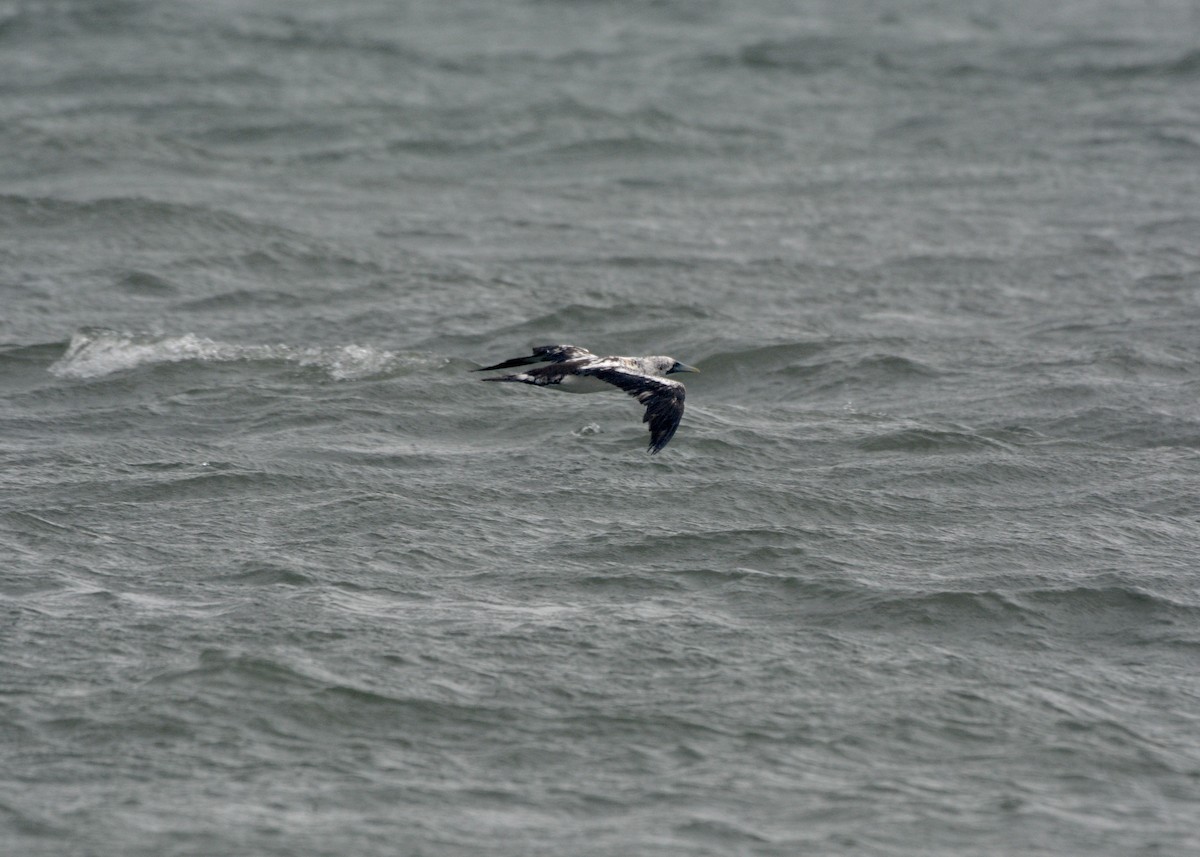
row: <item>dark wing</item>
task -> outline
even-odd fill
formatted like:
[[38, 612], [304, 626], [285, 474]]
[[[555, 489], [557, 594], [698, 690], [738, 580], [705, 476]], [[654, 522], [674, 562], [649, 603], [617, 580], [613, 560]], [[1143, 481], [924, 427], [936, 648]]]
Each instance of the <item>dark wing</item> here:
[[684, 411], [685, 387], [680, 383], [660, 377], [643, 375], [616, 368], [602, 367], [580, 369], [578, 374], [589, 375], [616, 386], [633, 396], [647, 408], [642, 421], [648, 423], [651, 435], [649, 450], [650, 454], [656, 454], [671, 440], [677, 429]]
[[594, 356], [586, 349], [570, 345], [546, 345], [535, 347], [531, 356], [511, 359], [491, 366], [483, 367], [473, 371], [485, 371], [510, 368], [538, 363], [559, 363], [575, 359]]

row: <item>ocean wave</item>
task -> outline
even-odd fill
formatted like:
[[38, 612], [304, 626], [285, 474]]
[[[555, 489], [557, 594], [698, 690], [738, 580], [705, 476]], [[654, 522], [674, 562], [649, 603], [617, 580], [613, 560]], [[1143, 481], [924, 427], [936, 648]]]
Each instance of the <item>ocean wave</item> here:
[[900, 384], [912, 389], [922, 386], [929, 388], [957, 375], [959, 370], [940, 361], [903, 353], [912, 350], [910, 345], [887, 339], [841, 340], [832, 338], [815, 339], [733, 350], [724, 350], [695, 358], [705, 374], [706, 383], [735, 384], [740, 397], [769, 395], [772, 399], [814, 402], [821, 396], [828, 405], [829, 400], [875, 399], [880, 391], [890, 395]]
[[921, 80], [977, 85], [981, 82], [999, 83], [1005, 80], [1131, 80], [1147, 78], [1188, 80], [1200, 74], [1200, 52], [1185, 41], [1175, 44], [1136, 39], [1096, 39], [1071, 36], [1050, 41], [1006, 43], [993, 37], [985, 28], [972, 27], [954, 34], [896, 30], [866, 34], [812, 33], [756, 39], [723, 52], [711, 53], [700, 58], [705, 67], [720, 70], [735, 66], [759, 72], [815, 76], [851, 71], [863, 76], [887, 75], [889, 86], [909, 86]]
[[321, 370], [334, 380], [352, 380], [389, 374], [409, 367], [446, 362], [427, 355], [406, 355], [367, 346], [297, 346], [285, 344], [236, 344], [217, 341], [193, 334], [165, 335], [125, 332], [101, 328], [83, 328], [73, 336], [63, 355], [48, 368], [51, 373], [60, 378], [82, 380], [99, 378], [147, 366], [188, 362], [207, 364], [239, 362], [281, 362]]
[[1011, 68], [1021, 74], [1028, 75], [1124, 80], [1149, 77], [1165, 79], [1175, 77], [1187, 79], [1200, 74], [1200, 51], [1188, 47], [1171, 53], [1173, 47], [1146, 43], [1135, 40], [1068, 40], [1049, 46], [1023, 46], [1011, 50], [1005, 58], [1013, 63]]
[[204, 231], [234, 236], [268, 238], [278, 237], [284, 231], [257, 223], [235, 214], [203, 205], [157, 200], [139, 196], [116, 196], [81, 201], [0, 193], [0, 225], [13, 228], [66, 229], [138, 229], [144, 234], [148, 229], [157, 233]]
[[[909, 589], [852, 579], [841, 570], [830, 568], [821, 573], [760, 575], [748, 580], [741, 576], [742, 569], [723, 572], [707, 583], [722, 587], [728, 603], [758, 612], [763, 611], [762, 591], [774, 592], [783, 610], [799, 610], [816, 622], [828, 622], [836, 626], [905, 629], [938, 628], [951, 633], [958, 631], [1020, 633], [1034, 640], [1053, 638], [1112, 638], [1136, 645], [1157, 642], [1179, 645], [1196, 644], [1195, 624], [1200, 605], [1185, 597], [1147, 587], [1101, 580], [1056, 586], [983, 586], [979, 588], [925, 588]], [[689, 583], [697, 583], [697, 572], [689, 572]]]
[[[611, 305], [566, 304], [544, 314], [491, 330], [490, 340], [499, 344], [486, 347], [489, 352], [515, 348], [519, 351], [531, 344], [547, 342], [567, 342], [605, 354], [645, 353], [644, 349], [651, 345], [668, 353], [678, 352], [682, 355], [688, 348], [688, 324], [694, 330], [697, 326], [720, 319], [719, 315], [706, 308], [679, 303], [642, 303], [625, 301]], [[582, 339], [577, 333], [583, 329], [599, 332]], [[473, 348], [480, 348], [475, 340], [468, 340]]]
[[778, 69], [811, 74], [840, 68], [852, 63], [860, 56], [852, 40], [846, 37], [818, 35], [804, 35], [785, 39], [770, 39], [758, 41], [743, 46], [737, 51], [736, 61], [749, 68]]
[[955, 452], [986, 449], [1008, 449], [1008, 444], [965, 428], [949, 428], [918, 425], [883, 431], [859, 441], [859, 448], [868, 452]]
[[[1171, 413], [1159, 408], [1150, 408], [1137, 403], [1123, 406], [1101, 405], [1079, 409], [1051, 419], [1039, 429], [1047, 434], [1074, 437], [1132, 448], [1173, 448], [1200, 449], [1200, 422], [1189, 415]], [[1095, 395], [1096, 385], [1090, 385], [1084, 389], [1089, 395]]]

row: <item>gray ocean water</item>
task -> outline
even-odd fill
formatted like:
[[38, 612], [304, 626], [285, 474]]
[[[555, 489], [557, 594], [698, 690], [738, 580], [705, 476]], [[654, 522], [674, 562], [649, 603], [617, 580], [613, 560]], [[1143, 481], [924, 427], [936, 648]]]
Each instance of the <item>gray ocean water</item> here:
[[[504, 2], [20, 0], [0, 3], [0, 847], [4, 855], [367, 855], [1187, 855], [1200, 850], [1200, 8], [1190, 0]], [[469, 370], [560, 341], [605, 354], [668, 354], [695, 366], [679, 434], [654, 457], [635, 400], [482, 383]]]

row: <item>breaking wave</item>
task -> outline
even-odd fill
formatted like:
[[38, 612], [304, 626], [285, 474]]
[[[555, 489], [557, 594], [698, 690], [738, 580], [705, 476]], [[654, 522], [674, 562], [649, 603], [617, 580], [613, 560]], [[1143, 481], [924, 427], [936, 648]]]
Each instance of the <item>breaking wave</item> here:
[[124, 332], [100, 328], [84, 328], [74, 335], [61, 358], [48, 368], [57, 377], [72, 379], [95, 379], [149, 365], [187, 362], [216, 363], [267, 361], [281, 362], [322, 370], [335, 380], [350, 380], [387, 374], [413, 365], [438, 362], [430, 356], [403, 355], [396, 352], [365, 346], [297, 346], [285, 344], [237, 344], [217, 341], [190, 333], [179, 335], [164, 335]]

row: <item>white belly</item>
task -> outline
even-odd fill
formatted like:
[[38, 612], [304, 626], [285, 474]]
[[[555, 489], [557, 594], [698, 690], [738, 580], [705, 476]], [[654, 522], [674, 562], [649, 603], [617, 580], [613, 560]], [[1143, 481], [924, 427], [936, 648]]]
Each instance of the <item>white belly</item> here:
[[581, 375], [567, 375], [554, 387], [565, 392], [580, 393], [610, 392], [619, 389], [612, 385], [591, 376]]

